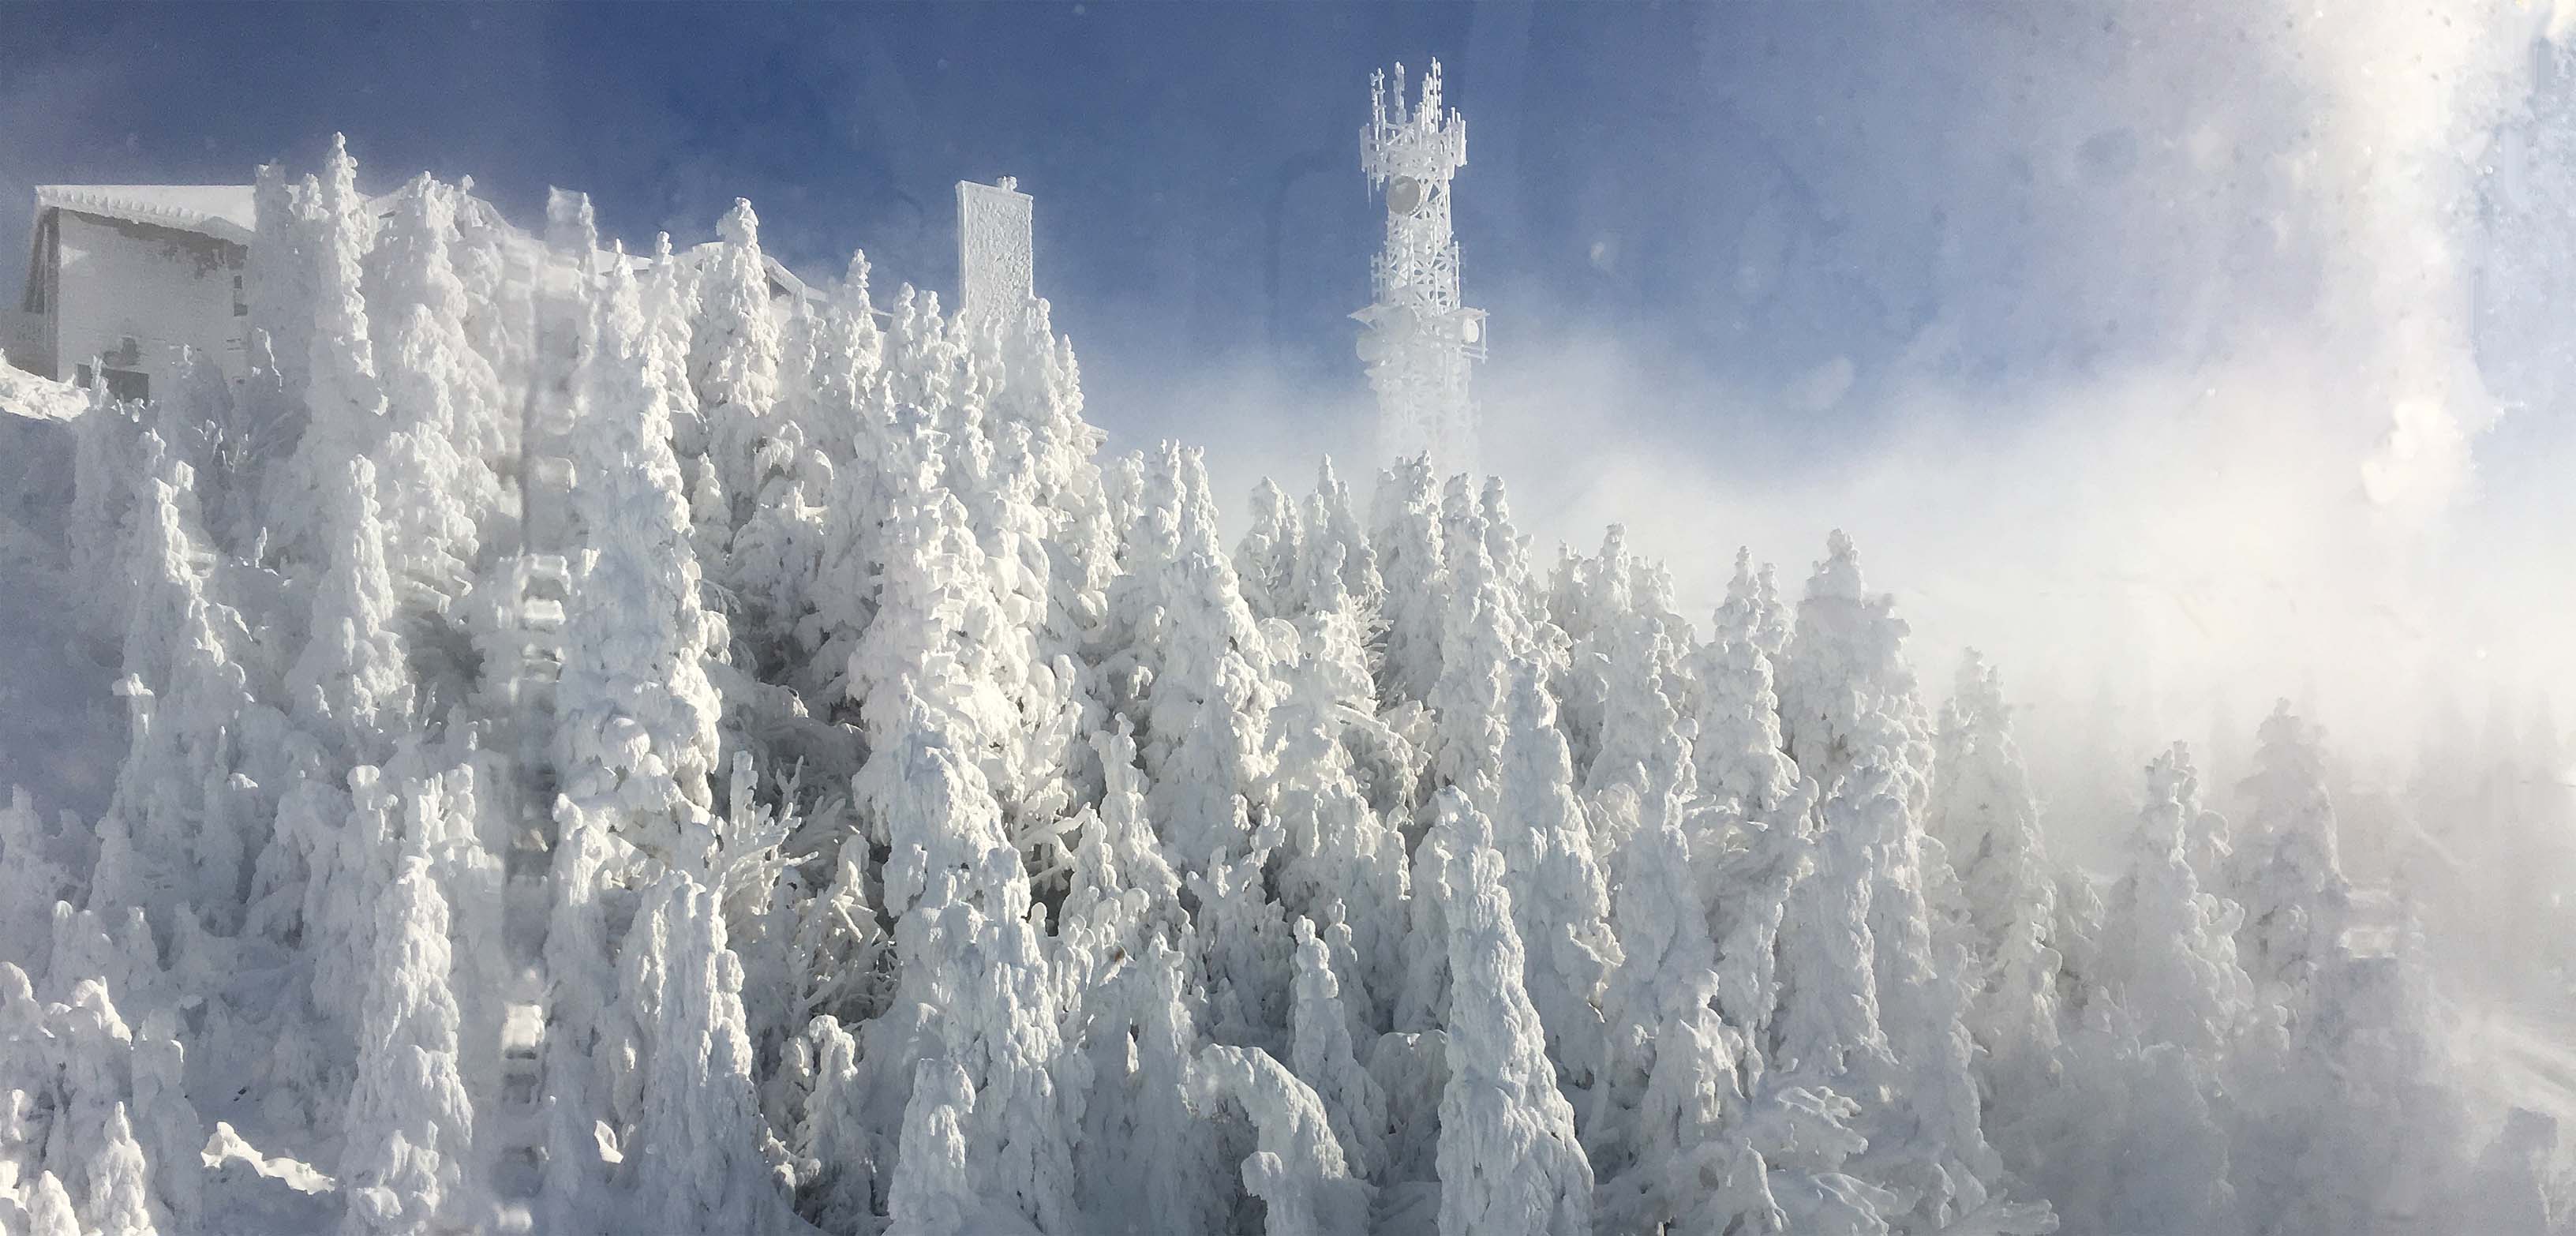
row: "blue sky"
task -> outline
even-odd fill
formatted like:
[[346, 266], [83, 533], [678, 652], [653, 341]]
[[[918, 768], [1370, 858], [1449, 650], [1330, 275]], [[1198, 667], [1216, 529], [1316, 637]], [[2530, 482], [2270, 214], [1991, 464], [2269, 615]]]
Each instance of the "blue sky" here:
[[[891, 6], [16, 6], [0, 104], [0, 193], [43, 180], [239, 179], [265, 158], [308, 166], [329, 131], [346, 130], [370, 178], [467, 174], [516, 217], [535, 218], [549, 183], [591, 191], [611, 233], [703, 235], [735, 194], [753, 198], [783, 259], [826, 274], [863, 245], [889, 277], [953, 286], [951, 181], [1014, 173], [1040, 200], [1041, 287], [1112, 388], [1151, 358], [1254, 354], [1299, 384], [1354, 381], [1345, 314], [1361, 302], [1376, 222], [1354, 164], [1370, 69], [1439, 55], [1473, 137], [1459, 215], [1471, 294], [1493, 308], [1502, 345], [1612, 329], [1660, 365], [1765, 390], [1869, 383], [1940, 325], [1939, 365], [1990, 380], [2192, 342], [2181, 295], [2224, 266], [2269, 186], [2230, 184], [2169, 217], [2089, 203], [2153, 174], [2195, 87], [2225, 80], [2238, 105], [2293, 92], [2264, 80], [2262, 53], [2193, 32], [2179, 17], [2076, 4], [1203, 5], [1049, 2]], [[2267, 156], [2277, 134], [2236, 131], [2226, 138]], [[11, 211], [0, 236], [17, 253], [24, 226]], [[2117, 310], [2086, 288], [2117, 287]]]

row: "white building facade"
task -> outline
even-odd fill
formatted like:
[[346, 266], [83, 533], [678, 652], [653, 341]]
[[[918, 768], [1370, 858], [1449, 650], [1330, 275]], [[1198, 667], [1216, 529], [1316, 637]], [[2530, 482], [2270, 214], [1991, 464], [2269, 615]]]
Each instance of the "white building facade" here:
[[38, 187], [27, 275], [7, 343], [7, 359], [22, 370], [84, 386], [103, 381], [118, 398], [146, 398], [175, 388], [187, 348], [209, 354], [227, 376], [238, 382], [246, 369], [244, 263], [254, 223], [251, 186], [49, 186]]

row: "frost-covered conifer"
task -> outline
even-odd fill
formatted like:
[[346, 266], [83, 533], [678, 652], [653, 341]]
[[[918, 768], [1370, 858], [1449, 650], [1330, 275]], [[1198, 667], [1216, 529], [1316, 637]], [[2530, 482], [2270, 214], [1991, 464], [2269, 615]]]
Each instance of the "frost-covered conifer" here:
[[1052, 1229], [1067, 1223], [1074, 1203], [1069, 1128], [1080, 1127], [1080, 1059], [1062, 1048], [1049, 963], [1030, 915], [1030, 889], [1016, 852], [1001, 833], [1000, 813], [978, 773], [938, 737], [926, 708], [915, 702], [910, 734], [897, 754], [902, 797], [890, 803], [890, 857], [885, 870], [885, 901], [900, 916], [896, 930], [900, 983], [893, 1011], [870, 1028], [869, 1055], [887, 1061], [943, 1055], [965, 1070], [977, 1096], [968, 1130], [971, 1161], [984, 1188], [1028, 1221]]
[[885, 1146], [860, 1109], [865, 1093], [856, 1039], [834, 1017], [818, 1015], [789, 1049], [800, 1067], [811, 1069], [812, 1080], [789, 1137], [797, 1157], [798, 1212], [827, 1230], [858, 1229], [874, 1216], [876, 1187], [883, 1170], [894, 1165], [893, 1147]]
[[423, 174], [404, 188], [373, 257], [369, 290], [377, 368], [382, 377], [389, 434], [384, 446], [382, 484], [388, 554], [407, 580], [439, 600], [454, 601], [468, 586], [477, 566], [484, 522], [505, 533], [510, 523], [491, 453], [501, 447], [499, 382], [488, 361], [474, 349], [468, 331], [469, 300], [449, 254], [456, 216], [454, 191]]
[[637, 922], [644, 947], [660, 951], [662, 975], [651, 1054], [643, 1065], [642, 1102], [633, 1139], [637, 1219], [694, 1231], [762, 1232], [772, 1229], [779, 1206], [766, 1156], [742, 1001], [742, 965], [728, 946], [718, 895], [684, 870], [666, 870], [649, 891]]
[[265, 363], [265, 381], [252, 388], [272, 404], [257, 411], [265, 421], [288, 420], [299, 428], [312, 335], [312, 256], [304, 246], [309, 233], [301, 224], [315, 206], [278, 164], [261, 164], [254, 175], [255, 235], [243, 262], [250, 345]]
[[1778, 686], [1786, 747], [1801, 773], [1830, 788], [1852, 769], [1865, 751], [1884, 748], [1898, 759], [1891, 771], [1903, 779], [1908, 807], [1920, 811], [1928, 791], [1932, 752], [1912, 672], [1902, 656], [1907, 624], [1893, 614], [1893, 597], [1865, 592], [1856, 548], [1839, 529], [1829, 536], [1827, 557], [1819, 563], [1798, 606], [1794, 635], [1787, 648]]
[[313, 591], [308, 641], [289, 674], [287, 686], [297, 718], [311, 730], [327, 736], [344, 764], [380, 763], [415, 721], [416, 691], [404, 642], [394, 624], [395, 599], [378, 499], [378, 473], [372, 461], [362, 457], [348, 461], [331, 493], [333, 517], [315, 539], [329, 549], [328, 565]]
[[1242, 802], [1237, 799], [1233, 829], [1250, 838], [1248, 851], [1238, 858], [1215, 858], [1187, 879], [1198, 905], [1194, 920], [1199, 967], [1207, 982], [1213, 1038], [1232, 1043], [1284, 1048], [1288, 1018], [1288, 980], [1293, 942], [1282, 907], [1269, 898], [1264, 871], [1282, 836], [1277, 822], [1251, 827]]
[[1703, 811], [1685, 819], [1685, 834], [1694, 839], [1693, 860], [1719, 954], [1715, 1001], [1729, 1023], [1762, 1043], [1779, 1002], [1780, 942], [1794, 888], [1812, 867], [1818, 792], [1812, 781], [1803, 781], [1761, 820], [1749, 820]]
[[738, 529], [751, 513], [753, 495], [759, 492], [758, 464], [779, 395], [780, 328], [770, 309], [769, 277], [758, 234], [759, 221], [747, 200], [738, 199], [719, 225], [719, 240], [694, 276], [695, 312], [690, 329], [688, 360], [690, 379], [707, 432], [706, 449], [731, 508], [729, 524]]
[[83, 1230], [107, 1236], [153, 1236], [162, 1229], [150, 1206], [148, 1170], [141, 1147], [137, 1144], [125, 1104], [113, 1104], [87, 1166], [86, 1187], [76, 1206]]
[[1444, 616], [1449, 603], [1436, 481], [1426, 460], [1416, 459], [1397, 464], [1381, 474], [1372, 501], [1371, 542], [1383, 590], [1384, 632], [1373, 648], [1380, 701], [1389, 706], [1400, 700], [1428, 701], [1441, 673]]
[[890, 1236], [960, 1236], [994, 1222], [983, 1202], [970, 1158], [967, 1133], [976, 1095], [967, 1073], [953, 1062], [933, 1056], [916, 1062], [910, 1098], [904, 1113], [897, 1166], [889, 1189]]
[[258, 753], [245, 748], [249, 682], [241, 657], [255, 645], [239, 613], [216, 598], [212, 556], [192, 493], [195, 473], [146, 434], [142, 447], [155, 468], [134, 511], [122, 564], [131, 585], [125, 623], [125, 676], [116, 689], [128, 702], [130, 742], [100, 831], [117, 831], [127, 849], [102, 858], [90, 881], [90, 905], [143, 907], [165, 931], [180, 903], [193, 905], [211, 926], [228, 931], [239, 921], [252, 848], [263, 831], [266, 802], [237, 774]]
[[47, 934], [54, 903], [65, 900], [78, 900], [75, 874], [55, 856], [56, 836], [44, 823], [25, 788], [12, 787], [9, 804], [0, 808], [0, 946], [15, 950], [23, 941], [29, 947]]
[[1267, 791], [1273, 819], [1283, 831], [1283, 855], [1277, 883], [1284, 912], [1347, 928], [1354, 951], [1354, 996], [1368, 1025], [1378, 1025], [1401, 979], [1407, 867], [1402, 835], [1372, 810], [1355, 778], [1340, 735], [1347, 725], [1368, 720], [1341, 702], [1351, 692], [1367, 692], [1365, 669], [1347, 655], [1358, 651], [1338, 611], [1328, 611], [1290, 678], [1288, 693], [1270, 717], [1272, 778]]
[[[1602, 668], [1599, 722], [1594, 755], [1583, 780], [1586, 793], [1598, 802], [1618, 797], [1647, 810], [1678, 809], [1692, 795], [1695, 770], [1679, 706], [1683, 686], [1677, 642], [1656, 604], [1642, 604], [1633, 612], [1616, 618], [1617, 627], [1596, 633], [1596, 645], [1610, 653]], [[1604, 817], [1607, 848], [1616, 849], [1622, 837], [1641, 823], [1614, 812]]]
[[1119, 718], [1115, 729], [1092, 739], [1108, 783], [1102, 802], [1077, 820], [1069, 886], [1061, 908], [1059, 938], [1077, 958], [1067, 977], [1079, 984], [1074, 994], [1082, 997], [1145, 953], [1150, 941], [1174, 944], [1189, 922], [1180, 898], [1182, 882], [1154, 839], [1148, 819], [1140, 773], [1125, 718]]
[[2017, 1113], [2035, 1147], [2026, 1155], [2032, 1180], [2055, 1201], [2068, 1232], [2135, 1232], [2145, 1236], [2243, 1236], [2249, 1229], [2230, 1177], [2242, 1166], [2232, 1156], [2229, 1121], [2212, 1099], [2217, 1090], [2212, 1069], [2180, 1045], [2143, 1042], [2114, 1000], [2090, 1005], [2085, 1023], [2065, 1036], [2066, 1071], [2060, 1084]]
[[1696, 727], [1691, 749], [1696, 793], [1709, 800], [1734, 798], [1745, 815], [1761, 819], [1796, 787], [1798, 770], [1784, 752], [1770, 656], [1764, 649], [1759, 583], [1751, 571], [1749, 551], [1739, 550], [1726, 598], [1715, 614], [1710, 641], [1689, 658]]
[[333, 498], [351, 458], [373, 453], [386, 429], [385, 398], [370, 337], [363, 287], [363, 260], [374, 241], [375, 222], [355, 184], [356, 166], [341, 135], [335, 134], [319, 180], [313, 184], [311, 208], [295, 212], [297, 243], [307, 281], [310, 311], [288, 308], [287, 314], [311, 321], [303, 385], [306, 420], [297, 448], [283, 475], [285, 490], [273, 499], [290, 545], [301, 544], [313, 562], [337, 558], [317, 540], [339, 520], [341, 508]]
[[553, 848], [548, 890], [551, 897], [543, 955], [547, 973], [544, 1113], [547, 1169], [536, 1211], [549, 1231], [569, 1234], [600, 1231], [606, 1179], [597, 1133], [608, 1115], [614, 1079], [606, 1075], [613, 1062], [605, 1035], [618, 986], [602, 899], [611, 852], [611, 818], [566, 801], [557, 808], [558, 837]]
[[1683, 832], [1668, 812], [1643, 821], [1622, 855], [1615, 924], [1624, 961], [1603, 1000], [1611, 1047], [1604, 1089], [1611, 1106], [1586, 1130], [1596, 1169], [1606, 1175], [1605, 1202], [1622, 1226], [1646, 1230], [1667, 1222], [1684, 1223], [1689, 1230], [1726, 1231], [1741, 1223], [1755, 1228], [1778, 1219], [1760, 1159], [1743, 1137], [1744, 1105], [1736, 1067], [1747, 1042], [1715, 1012], [1717, 953], [1692, 878], [1692, 866]]
[[1810, 871], [1793, 885], [1778, 940], [1777, 1009], [1771, 1020], [1767, 1059], [1799, 1084], [1834, 1086], [1851, 1076], [1866, 1081], [1889, 1067], [1889, 1051], [1880, 1021], [1871, 909], [1878, 882], [1872, 846], [1883, 829], [1868, 814], [1897, 809], [1872, 795], [1893, 778], [1881, 766], [1868, 778], [1848, 778], [1825, 802], [1813, 845]]
[[1200, 1054], [1203, 1083], [1241, 1106], [1257, 1133], [1257, 1150], [1241, 1163], [1244, 1188], [1266, 1205], [1263, 1232], [1280, 1236], [1319, 1236], [1365, 1229], [1372, 1192], [1364, 1181], [1352, 1177], [1321, 1100], [1309, 1085], [1258, 1048], [1210, 1046]]
[[1494, 850], [1490, 824], [1453, 789], [1437, 799], [1434, 831], [1450, 838], [1446, 917], [1452, 989], [1446, 1021], [1449, 1079], [1441, 1101], [1438, 1164], [1441, 1182], [1440, 1227], [1443, 1236], [1514, 1233], [1579, 1236], [1592, 1230], [1593, 1171], [1576, 1139], [1572, 1109], [1557, 1088], [1538, 1017], [1519, 978], [1525, 969], [1501, 855]]
[[1965, 922], [1958, 925], [1968, 950], [1971, 1033], [1993, 1063], [1988, 1098], [2016, 1106], [2030, 1096], [1993, 1093], [1996, 1084], [2023, 1088], [2043, 1085], [2059, 1034], [2055, 987], [2060, 963], [2047, 938], [2055, 917], [2054, 882], [2040, 840], [2036, 808], [2013, 736], [1996, 675], [1972, 650], [1967, 655], [1936, 735], [1932, 798], [1924, 830], [1945, 852], [1965, 902]]
[[1235, 551], [1234, 564], [1246, 601], [1257, 619], [1291, 616], [1298, 602], [1296, 591], [1298, 569], [1304, 558], [1304, 531], [1297, 506], [1276, 484], [1265, 477], [1256, 487], [1252, 496], [1253, 522]]
[[2204, 1061], [2217, 1061], [2250, 1013], [2251, 987], [2237, 960], [2229, 914], [2216, 897], [2201, 890], [2188, 854], [2192, 820], [2201, 814], [2195, 770], [2187, 750], [2178, 743], [2148, 766], [2145, 805], [2129, 843], [2130, 869], [2106, 902], [2104, 978], [2147, 1043], [2173, 1043]]
[[986, 786], [1016, 787], [1019, 719], [1010, 686], [1025, 681], [1031, 647], [1025, 631], [1011, 625], [995, 603], [987, 561], [968, 524], [963, 506], [945, 490], [931, 489], [918, 507], [898, 506], [875, 615], [849, 658], [848, 688], [860, 706], [871, 755], [858, 774], [857, 797], [872, 813], [870, 828], [883, 830], [884, 804], [904, 791], [889, 780], [903, 771], [889, 760], [906, 739], [910, 707], [927, 707], [940, 736], [975, 765]]
[[1212, 1124], [1203, 1115], [1206, 1090], [1197, 1077], [1200, 1037], [1197, 1025], [1198, 994], [1189, 988], [1180, 951], [1156, 938], [1129, 968], [1091, 996], [1102, 1012], [1091, 1023], [1092, 1046], [1099, 1066], [1085, 1113], [1085, 1135], [1079, 1148], [1087, 1212], [1103, 1231], [1140, 1234], [1159, 1230], [1222, 1231], [1231, 1193]]
[[687, 856], [712, 801], [709, 779], [716, 761], [718, 697], [705, 668], [721, 627], [703, 606], [678, 467], [669, 445], [671, 419], [666, 390], [656, 377], [632, 275], [620, 259], [593, 306], [598, 343], [580, 374], [581, 432], [575, 435], [573, 510], [590, 541], [577, 563], [565, 624], [564, 662], [555, 694], [555, 756], [563, 794], [578, 810], [606, 813], [613, 832], [667, 861]]
[[459, 1013], [451, 982], [448, 906], [417, 837], [412, 839], [382, 910], [360, 1028], [356, 1083], [343, 1124], [345, 1145], [338, 1175], [348, 1199], [342, 1230], [351, 1233], [412, 1232], [443, 1222], [466, 1222], [474, 1212], [464, 1194], [473, 1143], [473, 1110], [459, 1071]]
[[1441, 632], [1440, 671], [1424, 701], [1437, 715], [1430, 754], [1436, 784], [1457, 786], [1475, 802], [1490, 802], [1504, 738], [1504, 666], [1531, 645], [1527, 630], [1486, 553], [1482, 517], [1469, 508], [1443, 533], [1450, 551], [1446, 575], [1448, 614]]
[[2055, 1229], [2047, 1206], [2006, 1203], [1997, 1193], [2003, 1166], [1983, 1133], [1979, 1092], [1971, 1068], [1975, 1047], [1966, 1022], [1969, 996], [1957, 950], [1944, 957], [1935, 944], [1925, 892], [1927, 854], [1919, 825], [1904, 795], [1912, 786], [1890, 771], [1895, 761], [1884, 750], [1867, 754], [1843, 788], [1856, 810], [1843, 819], [1872, 851], [1875, 874], [1869, 902], [1869, 929], [1874, 948], [1878, 1008], [1892, 1063], [1884, 1109], [1872, 1113], [1873, 1155], [1888, 1184], [1914, 1194], [1913, 1214], [1935, 1228], [1980, 1215], [1998, 1232], [2043, 1232]]
[[1533, 664], [1518, 660], [1502, 668], [1508, 683], [1496, 786], [1490, 801], [1494, 843], [1502, 859], [1501, 879], [1510, 893], [1514, 927], [1527, 962], [1526, 989], [1542, 1023], [1549, 1054], [1572, 1086], [1589, 1089], [1608, 1061], [1598, 1002], [1621, 958], [1610, 927], [1611, 904], [1583, 808], [1574, 793], [1571, 766], [1552, 703]]
[[1251, 839], [1237, 830], [1233, 798], [1257, 793], [1265, 772], [1266, 721], [1277, 692], [1268, 672], [1269, 648], [1246, 607], [1230, 561], [1221, 549], [1203, 463], [1196, 452], [1166, 442], [1145, 474], [1146, 497], [1128, 554], [1129, 586], [1112, 600], [1125, 631], [1150, 656], [1142, 755], [1153, 784], [1148, 794], [1159, 830], [1180, 866], [1195, 871], [1241, 858]]
[[[2466, 1132], [2447, 1002], [2433, 990], [2419, 924], [2403, 913], [2390, 953], [2364, 957], [2342, 950], [2320, 961], [2285, 1069], [2265, 1080], [2255, 1106], [2269, 1117], [2251, 1152], [2252, 1207], [2259, 1231], [2428, 1231], [2451, 1223], [2443, 1211], [2465, 1159]], [[2276, 772], [2280, 766], [2258, 755], [2258, 768]]]
[[1296, 928], [1296, 977], [1293, 997], [1290, 1060], [1293, 1073], [1317, 1091], [1354, 1175], [1373, 1178], [1386, 1170], [1387, 1115], [1383, 1091], [1359, 1061], [1353, 1045], [1352, 1026], [1333, 967], [1331, 952], [1309, 920], [1299, 919]]
[[1374, 548], [1354, 509], [1347, 486], [1337, 477], [1329, 456], [1319, 463], [1316, 489], [1304, 499], [1301, 518], [1303, 533], [1290, 616], [1334, 607], [1330, 597], [1346, 598], [1362, 615], [1377, 615], [1385, 600]]
[[2552, 1185], [2553, 1161], [2559, 1138], [2557, 1121], [2542, 1113], [2518, 1107], [2508, 1114], [2503, 1126], [2481, 1153], [2462, 1197], [2463, 1227], [2500, 1236], [2543, 1236], [2560, 1230], [2569, 1203]]
[[2245, 911], [2238, 932], [2239, 957], [2260, 989], [2276, 989], [2294, 1005], [2301, 1002], [2339, 950], [2352, 890], [2340, 867], [2335, 814], [2326, 788], [2321, 734], [2292, 713], [2283, 699], [2259, 729], [2254, 774], [2239, 789], [2252, 802], [2245, 840], [2234, 856], [2232, 890]]

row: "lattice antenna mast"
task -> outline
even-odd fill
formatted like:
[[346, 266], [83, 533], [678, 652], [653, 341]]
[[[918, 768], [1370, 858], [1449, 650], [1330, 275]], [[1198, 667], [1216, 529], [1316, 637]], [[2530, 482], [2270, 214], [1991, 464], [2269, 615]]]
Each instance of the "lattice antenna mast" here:
[[1460, 253], [1452, 228], [1451, 180], [1466, 161], [1466, 124], [1454, 110], [1443, 111], [1441, 68], [1435, 59], [1421, 80], [1418, 102], [1407, 107], [1403, 66], [1396, 65], [1391, 91], [1385, 73], [1372, 74], [1372, 118], [1361, 134], [1361, 166], [1372, 193], [1383, 193], [1388, 212], [1384, 247], [1372, 264], [1373, 304], [1352, 316], [1365, 325], [1358, 346], [1381, 411], [1379, 450], [1383, 459], [1428, 456], [1441, 471], [1475, 470], [1477, 417], [1469, 388], [1469, 364], [1486, 356], [1485, 313], [1461, 304]]

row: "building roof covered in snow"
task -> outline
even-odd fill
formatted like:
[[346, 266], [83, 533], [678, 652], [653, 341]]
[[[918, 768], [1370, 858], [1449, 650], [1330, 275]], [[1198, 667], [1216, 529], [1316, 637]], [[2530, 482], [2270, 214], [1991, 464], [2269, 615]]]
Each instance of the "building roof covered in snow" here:
[[244, 185], [40, 185], [35, 189], [37, 215], [59, 208], [102, 217], [199, 233], [247, 245], [255, 227], [254, 186]]

